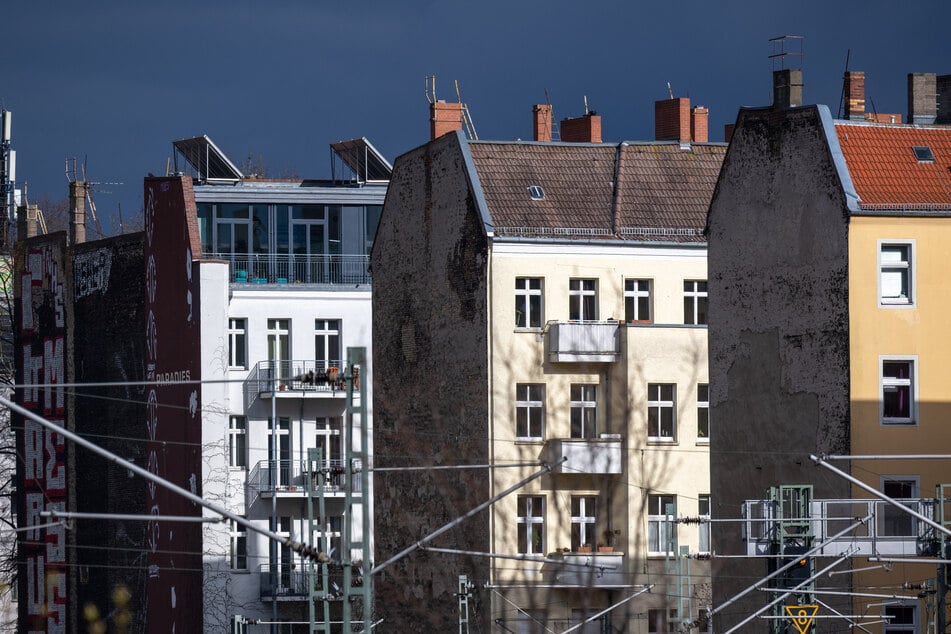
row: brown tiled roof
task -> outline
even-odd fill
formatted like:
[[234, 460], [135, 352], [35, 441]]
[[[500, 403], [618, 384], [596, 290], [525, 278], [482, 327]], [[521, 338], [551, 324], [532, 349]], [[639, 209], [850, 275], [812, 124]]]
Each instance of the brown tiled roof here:
[[[835, 125], [836, 132], [854, 188], [860, 199], [860, 207], [864, 209], [925, 210], [951, 211], [951, 128], [857, 124], [839, 121]], [[912, 150], [913, 146], [929, 146], [935, 158], [932, 162], [920, 162]]]
[[[694, 144], [689, 150], [681, 149], [679, 144], [667, 142], [613, 145], [503, 142], [470, 142], [469, 147], [487, 206], [497, 235], [702, 242], [706, 213], [726, 149], [725, 145]], [[543, 187], [543, 200], [532, 200], [527, 189], [534, 184]], [[620, 149], [617, 196], [615, 200], [615, 163]]]

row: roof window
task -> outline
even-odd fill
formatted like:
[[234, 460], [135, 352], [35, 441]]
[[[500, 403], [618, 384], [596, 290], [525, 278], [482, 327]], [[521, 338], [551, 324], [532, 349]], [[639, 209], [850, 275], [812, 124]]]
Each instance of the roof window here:
[[541, 186], [537, 185], [533, 185], [528, 187], [528, 192], [532, 200], [541, 200], [545, 198], [545, 194], [544, 190]]
[[919, 162], [934, 162], [935, 158], [932, 149], [928, 146], [912, 146], [912, 149], [916, 157]]

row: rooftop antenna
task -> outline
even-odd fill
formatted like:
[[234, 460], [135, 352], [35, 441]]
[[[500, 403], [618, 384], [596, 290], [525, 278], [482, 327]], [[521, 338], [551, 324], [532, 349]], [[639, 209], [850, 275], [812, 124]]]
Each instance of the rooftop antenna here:
[[674, 99], [674, 95], [671, 84], [668, 80], [666, 83], [669, 96], [669, 99]]
[[583, 96], [584, 108], [584, 114], [587, 115], [589, 114], [589, 109], [586, 95]]
[[772, 51], [768, 58], [772, 61], [773, 70], [782, 70], [786, 69], [786, 57], [798, 58], [799, 62], [797, 66], [790, 68], [802, 68], [802, 61], [804, 56], [803, 47], [804, 36], [796, 35], [784, 35], [769, 39]]
[[427, 75], [425, 78], [425, 86], [426, 84], [425, 92], [427, 100], [431, 105], [437, 101], [436, 96], [436, 79], [435, 74], [432, 75]]
[[[457, 99], [462, 111], [463, 119], [467, 134], [470, 140], [478, 140], [478, 136], [470, 113], [467, 105], [462, 100], [458, 80], [455, 80], [455, 87]], [[433, 94], [435, 97], [435, 76], [433, 76]]]
[[97, 215], [97, 210], [95, 202], [92, 195], [94, 191], [101, 193], [112, 193], [106, 190], [96, 189], [102, 185], [120, 185], [123, 183], [117, 182], [93, 182], [87, 180], [87, 166], [88, 158], [85, 156], [83, 161], [79, 166], [79, 173], [77, 176], [77, 160], [74, 156], [72, 160], [72, 169], [70, 170], [69, 160], [67, 157], [67, 163], [66, 176], [69, 183], [79, 182], [85, 184], [84, 191], [85, 202], [90, 214], [99, 237], [104, 237], [101, 225]]
[[[845, 86], [844, 80], [840, 94], [840, 101], [837, 116], [838, 119], [842, 119], [844, 115], [844, 111], [843, 110], [844, 106]], [[845, 64], [845, 69], [843, 74], [843, 78], [849, 70], [850, 54], [850, 49], [847, 49], [847, 54]]]

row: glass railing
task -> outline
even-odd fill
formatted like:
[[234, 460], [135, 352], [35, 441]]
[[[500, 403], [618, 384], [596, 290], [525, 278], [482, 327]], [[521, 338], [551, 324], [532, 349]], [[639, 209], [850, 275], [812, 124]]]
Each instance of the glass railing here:
[[355, 285], [370, 284], [369, 259], [368, 255], [321, 254], [299, 255], [277, 254], [253, 254], [205, 253], [202, 258], [228, 261], [230, 265], [229, 282], [237, 284], [336, 284]]

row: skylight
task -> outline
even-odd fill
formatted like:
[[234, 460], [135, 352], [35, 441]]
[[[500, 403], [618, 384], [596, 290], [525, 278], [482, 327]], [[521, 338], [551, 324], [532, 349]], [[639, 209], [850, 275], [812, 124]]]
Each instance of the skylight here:
[[532, 200], [541, 200], [545, 198], [545, 193], [542, 187], [538, 185], [533, 185], [528, 187], [528, 192]]
[[935, 160], [934, 155], [932, 149], [928, 146], [912, 146], [912, 149], [916, 157], [919, 162], [932, 162]]

